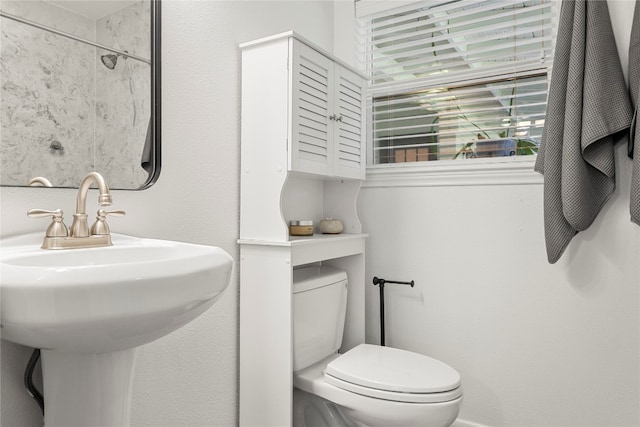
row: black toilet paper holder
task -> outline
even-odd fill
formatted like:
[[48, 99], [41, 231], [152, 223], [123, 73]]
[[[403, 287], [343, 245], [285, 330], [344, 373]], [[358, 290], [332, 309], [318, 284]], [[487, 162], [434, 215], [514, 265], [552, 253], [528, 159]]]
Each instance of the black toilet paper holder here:
[[384, 298], [384, 288], [385, 284], [393, 284], [406, 285], [414, 287], [414, 281], [412, 280], [408, 282], [404, 281], [397, 281], [387, 280], [382, 278], [374, 277], [373, 280], [373, 286], [379, 286], [380, 294], [380, 345], [385, 347], [385, 321]]

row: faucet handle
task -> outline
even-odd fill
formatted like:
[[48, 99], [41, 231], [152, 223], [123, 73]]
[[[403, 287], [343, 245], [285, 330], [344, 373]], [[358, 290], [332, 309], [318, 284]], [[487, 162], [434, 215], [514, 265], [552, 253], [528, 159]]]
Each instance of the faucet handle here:
[[64, 212], [60, 209], [51, 210], [37, 209], [32, 209], [27, 212], [27, 216], [35, 218], [37, 218], [49, 216], [58, 217], [62, 217], [63, 213]]
[[100, 215], [100, 211], [104, 211], [104, 215], [106, 216], [109, 215], [114, 216], [121, 217], [126, 215], [126, 211], [121, 209], [113, 210], [107, 210], [109, 211], [102, 209], [98, 210], [98, 215]]
[[107, 215], [117, 216], [123, 216], [127, 213], [123, 210], [110, 210], [100, 209], [97, 211], [97, 215], [95, 223], [91, 226], [91, 235], [110, 235], [110, 230], [106, 220]]
[[63, 221], [63, 212], [61, 209], [51, 210], [36, 209], [32, 209], [27, 212], [27, 216], [34, 218], [38, 218], [50, 216], [52, 217], [52, 221], [46, 231], [46, 237], [67, 237], [69, 231]]

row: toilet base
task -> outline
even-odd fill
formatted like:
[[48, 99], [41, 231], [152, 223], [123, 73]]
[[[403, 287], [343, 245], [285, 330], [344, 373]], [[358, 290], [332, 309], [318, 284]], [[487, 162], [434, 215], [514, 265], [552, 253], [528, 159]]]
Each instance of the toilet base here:
[[339, 406], [334, 403], [313, 394], [294, 388], [293, 393], [293, 408], [292, 427], [355, 427], [355, 424], [349, 421], [344, 414]]
[[[423, 418], [419, 420], [415, 419], [403, 419], [402, 414], [398, 413], [396, 418], [391, 413], [376, 414], [375, 410], [370, 412], [357, 411], [339, 405], [316, 395], [294, 388], [293, 393], [293, 427], [387, 427], [391, 424], [395, 427], [448, 427], [456, 420], [461, 406], [462, 397], [449, 402], [429, 404], [429, 410], [425, 411], [423, 406], [422, 414]], [[394, 420], [389, 424], [391, 418]]]
[[458, 399], [448, 402], [430, 404], [427, 410], [423, 407], [421, 417], [417, 418], [402, 416], [404, 415], [400, 409], [397, 413], [398, 417], [391, 416], [387, 413], [375, 413], [351, 410], [350, 408], [342, 408], [342, 412], [347, 419], [356, 427], [387, 427], [391, 425], [395, 427], [450, 427], [458, 417], [462, 396]]

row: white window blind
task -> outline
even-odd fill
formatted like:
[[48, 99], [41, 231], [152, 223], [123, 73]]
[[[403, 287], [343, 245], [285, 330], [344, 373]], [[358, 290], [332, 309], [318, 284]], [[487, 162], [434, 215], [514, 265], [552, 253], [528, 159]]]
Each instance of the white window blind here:
[[530, 155], [536, 153], [544, 123], [549, 73], [553, 57], [552, 49], [557, 2], [553, 0], [512, 1], [508, 0], [431, 0], [400, 4], [393, 1], [377, 1], [361, 0], [356, 3], [361, 34], [361, 61], [370, 79], [368, 90], [371, 112], [372, 163], [376, 164], [414, 161], [455, 160], [474, 158]]

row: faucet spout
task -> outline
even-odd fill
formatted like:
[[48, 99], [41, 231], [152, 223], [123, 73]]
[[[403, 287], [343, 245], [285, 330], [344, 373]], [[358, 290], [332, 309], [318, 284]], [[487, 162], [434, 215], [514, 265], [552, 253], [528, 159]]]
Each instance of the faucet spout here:
[[112, 199], [109, 189], [103, 176], [97, 172], [91, 172], [83, 179], [79, 187], [76, 202], [76, 213], [72, 216], [74, 217], [70, 232], [71, 237], [89, 237], [89, 230], [87, 222], [86, 205], [86, 200], [88, 191], [92, 184], [96, 184], [100, 193], [98, 199], [99, 206], [107, 206], [111, 205]]
[[83, 179], [79, 187], [77, 196], [76, 207], [76, 213], [81, 214], [86, 214], [86, 200], [90, 186], [95, 183], [100, 192], [98, 202], [102, 206], [109, 206], [112, 202], [110, 191], [103, 176], [97, 172], [91, 172]]

